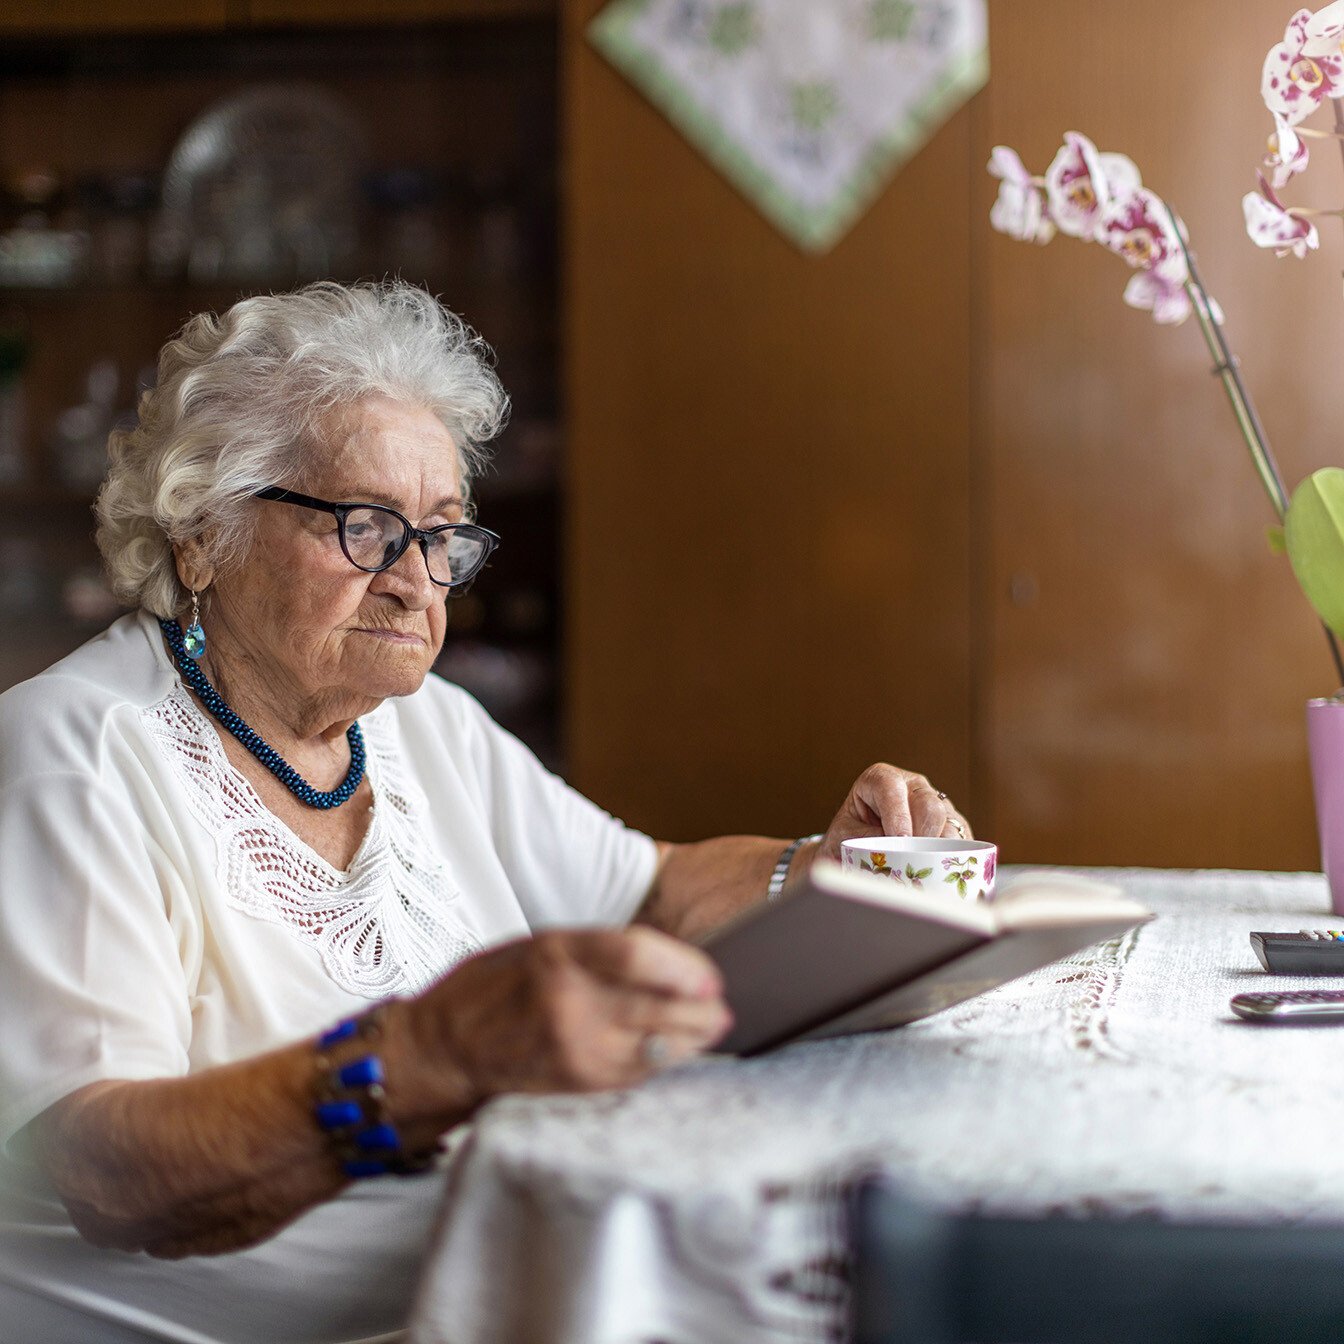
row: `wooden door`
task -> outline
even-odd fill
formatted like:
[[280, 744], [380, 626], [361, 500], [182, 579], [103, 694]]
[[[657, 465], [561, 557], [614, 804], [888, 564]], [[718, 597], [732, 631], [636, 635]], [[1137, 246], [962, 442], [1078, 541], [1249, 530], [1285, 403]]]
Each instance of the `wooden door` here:
[[831, 254], [808, 257], [784, 238], [636, 91], [585, 43], [584, 27], [601, 0], [566, 0], [564, 41], [569, 482], [568, 751], [577, 784], [630, 821], [673, 839], [742, 828], [789, 835], [825, 826], [860, 768], [881, 758], [917, 767], [965, 800], [970, 746], [969, 481], [971, 116], [964, 111], [945, 126]]

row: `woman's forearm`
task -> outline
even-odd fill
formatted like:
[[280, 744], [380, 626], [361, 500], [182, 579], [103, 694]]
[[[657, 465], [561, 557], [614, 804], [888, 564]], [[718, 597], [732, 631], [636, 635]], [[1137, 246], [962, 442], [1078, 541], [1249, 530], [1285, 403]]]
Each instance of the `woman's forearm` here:
[[[757, 836], [726, 836], [695, 843], [664, 846], [655, 885], [635, 919], [692, 942], [725, 922], [749, 906], [764, 899], [769, 879], [787, 841]], [[794, 874], [810, 864], [816, 845], [804, 845], [795, 853], [791, 870]]]
[[[313, 1114], [317, 1068], [312, 1043], [303, 1043], [243, 1062], [176, 1079], [91, 1084], [50, 1108], [32, 1127], [36, 1153], [82, 1236], [98, 1245], [170, 1257], [234, 1250], [264, 1239], [309, 1208], [336, 1193], [347, 1181]], [[380, 1048], [388, 1080], [388, 1108], [407, 1149], [428, 1147], [440, 1133], [471, 1111], [467, 1090], [456, 1085], [451, 1067], [429, 1070], [415, 1033], [413, 1002], [387, 1005]]]

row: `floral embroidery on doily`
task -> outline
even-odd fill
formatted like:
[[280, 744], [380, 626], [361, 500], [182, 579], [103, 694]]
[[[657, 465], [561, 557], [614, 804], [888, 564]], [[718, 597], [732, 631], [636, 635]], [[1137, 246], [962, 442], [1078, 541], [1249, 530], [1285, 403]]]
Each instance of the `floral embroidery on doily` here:
[[176, 768], [192, 810], [216, 838], [219, 882], [231, 908], [280, 925], [318, 952], [329, 975], [344, 991], [370, 999], [420, 991], [483, 945], [451, 910], [460, 893], [444, 860], [429, 847], [421, 821], [428, 813], [428, 800], [400, 768], [390, 711], [379, 709], [361, 720], [368, 752], [368, 774], [376, 797], [368, 832], [348, 870], [339, 871], [307, 846], [265, 806], [253, 787], [228, 759], [215, 730], [179, 684], [167, 697], [142, 712], [143, 723]]

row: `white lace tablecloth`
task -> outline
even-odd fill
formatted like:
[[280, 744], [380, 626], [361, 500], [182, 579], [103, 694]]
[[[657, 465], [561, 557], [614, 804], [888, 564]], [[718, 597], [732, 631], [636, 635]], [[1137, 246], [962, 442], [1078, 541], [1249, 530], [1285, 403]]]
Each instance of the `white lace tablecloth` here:
[[[574, 1098], [503, 1098], [488, 1107], [456, 1157], [414, 1315], [412, 1344], [770, 1344], [841, 1339], [845, 1310], [840, 1192], [856, 1172], [878, 1165], [936, 1204], [1037, 1212], [1049, 1210], [1344, 1221], [1344, 1032], [1336, 1028], [1274, 1028], [1242, 1023], [1227, 1009], [1230, 995], [1267, 984], [1246, 937], [1251, 930], [1330, 926], [1326, 888], [1320, 875], [1096, 869], [1159, 914], [1153, 923], [921, 1023], [885, 1033], [796, 1046], [753, 1060], [710, 1059], [669, 1073], [633, 1092]], [[1303, 987], [1312, 981], [1274, 976], [1275, 988]]]

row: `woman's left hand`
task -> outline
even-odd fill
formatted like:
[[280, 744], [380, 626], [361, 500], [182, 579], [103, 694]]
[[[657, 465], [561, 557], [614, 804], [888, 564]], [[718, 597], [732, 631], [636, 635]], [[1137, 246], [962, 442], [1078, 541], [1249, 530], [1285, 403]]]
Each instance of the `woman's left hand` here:
[[859, 776], [824, 836], [817, 853], [838, 860], [842, 841], [853, 837], [914, 835], [972, 838], [971, 828], [948, 797], [922, 775], [886, 764], [872, 765]]

